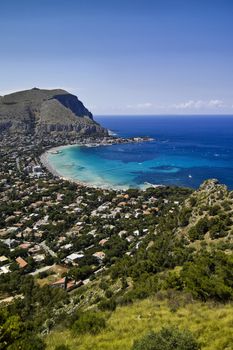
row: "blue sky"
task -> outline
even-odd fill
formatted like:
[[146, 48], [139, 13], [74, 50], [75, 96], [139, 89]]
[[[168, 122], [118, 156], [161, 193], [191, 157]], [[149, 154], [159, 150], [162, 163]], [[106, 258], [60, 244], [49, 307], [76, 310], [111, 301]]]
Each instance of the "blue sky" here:
[[12, 91], [35, 87], [48, 88], [61, 87], [77, 95], [94, 114], [213, 114], [233, 113], [233, 0], [227, 0], [19, 0], [2, 0], [0, 4], [0, 96]]

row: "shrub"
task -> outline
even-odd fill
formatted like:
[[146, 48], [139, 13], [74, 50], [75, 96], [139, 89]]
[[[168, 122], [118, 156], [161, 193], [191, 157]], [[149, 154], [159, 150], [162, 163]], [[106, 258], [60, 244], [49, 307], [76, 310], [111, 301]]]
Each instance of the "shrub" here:
[[211, 207], [209, 211], [209, 213], [211, 216], [215, 216], [219, 213], [221, 209], [219, 205], [215, 205]]
[[9, 346], [8, 345], [7, 349], [12, 350], [44, 350], [45, 348], [46, 347], [44, 342], [37, 336], [30, 336], [23, 338], [19, 339]]
[[188, 292], [191, 292], [194, 297], [199, 298], [205, 301], [211, 298], [220, 301], [225, 301], [233, 299], [232, 268], [233, 270], [233, 260], [232, 256], [224, 253], [215, 251], [213, 253], [204, 251], [196, 255], [194, 261], [185, 263], [180, 274], [184, 282], [185, 288]]
[[102, 290], [106, 291], [107, 290], [109, 286], [107, 282], [103, 280], [101, 280], [99, 286]]
[[[186, 208], [186, 207], [182, 209], [178, 217], [179, 223], [180, 226], [183, 227], [187, 226], [189, 224], [189, 220], [191, 216], [192, 211], [191, 208]], [[191, 198], [193, 198], [192, 196]]]
[[220, 237], [223, 237], [227, 235], [227, 226], [226, 224], [228, 220], [228, 218], [224, 219], [226, 220], [220, 220], [222, 219], [218, 216], [209, 221], [209, 227], [210, 235], [212, 239], [216, 239]]
[[95, 312], [94, 312], [89, 311], [82, 314], [80, 314], [78, 318], [74, 323], [72, 327], [74, 334], [83, 334], [87, 333], [96, 334], [106, 327], [106, 323], [104, 318], [99, 314]]
[[112, 299], [104, 299], [100, 302], [98, 306], [100, 310], [107, 311], [113, 311], [115, 310], [117, 305], [115, 299], [111, 298]]
[[198, 239], [203, 239], [204, 235], [208, 232], [208, 219], [205, 217], [200, 219], [195, 226], [191, 227], [188, 234], [191, 241], [194, 241]]
[[62, 344], [57, 346], [56, 345], [55, 350], [70, 350], [70, 347], [67, 345]]
[[196, 350], [201, 349], [192, 334], [188, 331], [180, 331], [179, 329], [170, 327], [172, 328], [162, 328], [162, 330], [156, 333], [152, 332], [148, 334], [139, 340], [134, 343], [132, 350]]
[[111, 298], [113, 296], [113, 292], [112, 291], [108, 289], [109, 290], [106, 290], [105, 294], [106, 298]]

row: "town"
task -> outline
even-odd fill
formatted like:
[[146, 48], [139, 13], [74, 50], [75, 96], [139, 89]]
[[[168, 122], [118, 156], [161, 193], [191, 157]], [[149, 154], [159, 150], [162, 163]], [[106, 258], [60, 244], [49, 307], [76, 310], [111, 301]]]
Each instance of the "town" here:
[[[48, 139], [44, 139], [43, 144], [29, 136], [23, 139], [18, 137], [9, 139], [3, 136], [1, 141], [0, 208], [0, 275], [7, 274], [17, 271], [34, 276], [39, 284], [47, 283], [52, 287], [59, 287], [69, 291], [87, 283], [98, 274], [105, 270], [114, 263], [116, 259], [125, 255], [133, 255], [148, 234], [156, 234], [156, 228], [158, 217], [164, 210], [172, 212], [180, 203], [177, 199], [170, 201], [160, 194], [161, 190], [149, 188], [143, 192], [133, 188], [126, 191], [107, 190], [89, 187], [66, 181], [49, 173], [40, 160], [41, 154], [50, 148], [61, 145], [62, 139], [54, 138], [52, 142]], [[85, 144], [107, 144], [115, 142], [130, 142], [130, 140], [117, 140], [111, 137], [101, 140], [91, 139], [80, 139], [74, 141]], [[1, 300], [7, 300], [12, 296], [3, 294]], [[134, 142], [144, 141], [147, 139], [137, 138]], [[66, 143], [71, 143], [75, 140], [66, 140]]]

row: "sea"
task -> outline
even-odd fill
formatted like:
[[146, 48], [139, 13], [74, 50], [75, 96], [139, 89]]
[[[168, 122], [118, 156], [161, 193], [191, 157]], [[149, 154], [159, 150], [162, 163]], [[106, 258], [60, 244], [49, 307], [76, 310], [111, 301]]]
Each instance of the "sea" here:
[[198, 188], [203, 181], [210, 178], [214, 178], [227, 185], [229, 189], [233, 189], [233, 116], [187, 116], [99, 116], [94, 119], [108, 129], [115, 135], [123, 137], [131, 137], [144, 136], [153, 137], [153, 141], [148, 142], [121, 144], [93, 147], [77, 146], [65, 147], [57, 154], [48, 154], [48, 162], [58, 173], [67, 178], [81, 181], [87, 184], [103, 188], [125, 189], [130, 188], [145, 188], [151, 185], [172, 185], [185, 187]]

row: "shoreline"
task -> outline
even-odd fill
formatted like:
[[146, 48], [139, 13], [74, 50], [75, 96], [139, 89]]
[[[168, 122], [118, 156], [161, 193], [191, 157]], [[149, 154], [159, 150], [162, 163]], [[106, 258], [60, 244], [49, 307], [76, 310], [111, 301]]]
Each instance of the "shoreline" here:
[[51, 164], [48, 159], [48, 155], [51, 154], [51, 151], [58, 151], [62, 149], [74, 146], [79, 146], [79, 144], [74, 144], [76, 145], [67, 145], [54, 147], [46, 151], [39, 157], [40, 161], [46, 170], [50, 173], [55, 177], [58, 177], [63, 180], [68, 181], [72, 183], [76, 183], [78, 185], [85, 187], [95, 187], [93, 186], [89, 186], [88, 184], [81, 181], [77, 179], [77, 180], [65, 177], [54, 168]]
[[[146, 142], [150, 142], [156, 139], [145, 137], [137, 137], [126, 139], [117, 137], [119, 138], [110, 140], [110, 143], [103, 140], [101, 140], [105, 142], [99, 142], [89, 143], [91, 142], [83, 143], [69, 144], [57, 146], [50, 148], [40, 155], [39, 159], [44, 168], [55, 177], [59, 177], [61, 179], [65, 181], [69, 181], [70, 183], [74, 183], [80, 186], [87, 188], [92, 188], [106, 190], [125, 191], [131, 188], [128, 186], [118, 188], [110, 185], [104, 186], [100, 185], [96, 185], [89, 183], [81, 181], [77, 179], [68, 178], [63, 175], [52, 166], [48, 159], [49, 154], [59, 154], [61, 150], [68, 148], [75, 147], [89, 147], [106, 146], [110, 146], [116, 144], [135, 143]], [[145, 190], [146, 188], [155, 186], [158, 187], [163, 185], [152, 185], [148, 186], [145, 182], [145, 184], [141, 185], [143, 187], [138, 187], [139, 190]]]
[[[83, 146], [85, 145], [75, 144], [67, 145], [54, 147], [46, 151], [39, 157], [42, 164], [46, 169], [49, 173], [50, 173], [55, 177], [57, 177], [65, 181], [67, 181], [71, 183], [74, 183], [80, 186], [87, 188], [91, 188], [104, 190], [125, 191], [126, 191], [131, 188], [131, 187], [127, 186], [118, 188], [110, 185], [105, 186], [101, 185], [97, 185], [90, 183], [84, 182], [80, 180], [66, 177], [57, 171], [51, 164], [48, 159], [48, 155], [52, 152], [58, 151], [62, 149], [72, 147], [79, 146]], [[145, 183], [138, 187], [132, 187], [140, 190], [146, 190], [148, 188], [152, 188], [165, 187], [165, 185], [159, 184], [153, 184], [146, 182]]]
[[66, 177], [57, 171], [51, 164], [48, 159], [48, 155], [52, 152], [58, 151], [62, 149], [72, 147], [78, 146], [82, 146], [86, 147], [84, 145], [76, 144], [70, 144], [72, 145], [67, 145], [54, 147], [46, 151], [39, 157], [42, 164], [46, 170], [50, 173], [55, 177], [58, 177], [63, 180], [72, 183], [74, 183], [80, 186], [87, 188], [92, 188], [104, 190], [127, 191], [126, 190], [130, 187], [121, 188], [117, 188], [110, 185], [106, 186], [100, 186], [85, 182], [82, 181], [77, 179], [74, 179]]

